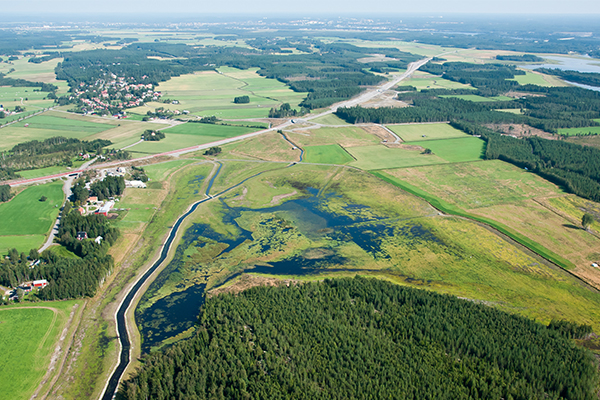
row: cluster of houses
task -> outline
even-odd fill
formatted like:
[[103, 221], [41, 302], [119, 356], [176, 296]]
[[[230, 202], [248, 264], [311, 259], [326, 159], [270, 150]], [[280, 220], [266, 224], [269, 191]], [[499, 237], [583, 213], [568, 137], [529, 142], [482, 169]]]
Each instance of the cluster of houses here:
[[[133, 77], [128, 79], [111, 74], [109, 79], [98, 79], [92, 84], [81, 82], [78, 88], [74, 89], [68, 100], [80, 100], [83, 104], [86, 112], [90, 113], [107, 111], [116, 108], [123, 109], [141, 106], [146, 101], [158, 101], [162, 95], [161, 92], [155, 91], [152, 84], [137, 83]], [[117, 116], [124, 119], [125, 114]]]
[[21, 289], [25, 293], [31, 292], [35, 289], [40, 290], [44, 288], [48, 285], [48, 281], [45, 279], [37, 280], [22, 283], [16, 288], [7, 292], [7, 296], [9, 301], [14, 301], [18, 300], [18, 290]]

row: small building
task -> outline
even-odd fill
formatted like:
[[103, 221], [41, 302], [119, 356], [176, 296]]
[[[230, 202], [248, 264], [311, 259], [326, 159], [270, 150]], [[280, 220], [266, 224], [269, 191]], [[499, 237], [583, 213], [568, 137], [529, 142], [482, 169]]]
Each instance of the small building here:
[[126, 181], [128, 180], [125, 181], [125, 186], [129, 188], [146, 188], [147, 186], [144, 182], [137, 180]]
[[77, 234], [77, 240], [81, 240], [80, 241], [88, 238], [87, 232], [83, 231], [79, 231]]
[[105, 216], [108, 216], [108, 214], [113, 207], [115, 203], [115, 202], [111, 200], [104, 203], [95, 213], [97, 214], [101, 214]]
[[96, 196], [91, 196], [88, 198], [88, 202], [93, 203], [97, 203], [98, 201], [98, 197]]
[[83, 215], [85, 214], [85, 210], [84, 208], [80, 206], [81, 207], [78, 207], [77, 211], [81, 214], [79, 215]]
[[43, 279], [39, 280], [34, 280], [33, 283], [33, 287], [39, 289], [41, 289], [47, 286], [48, 284], [47, 280], [46, 279]]
[[97, 236], [95, 240], [94, 240], [96, 244], [101, 244], [101, 242], [103, 239], [103, 237], [102, 236], [98, 236], [98, 238]]

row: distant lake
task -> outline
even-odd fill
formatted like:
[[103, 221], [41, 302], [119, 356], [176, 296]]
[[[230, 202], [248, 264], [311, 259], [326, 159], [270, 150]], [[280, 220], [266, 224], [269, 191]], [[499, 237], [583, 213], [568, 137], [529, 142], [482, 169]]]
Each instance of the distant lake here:
[[544, 58], [558, 62], [558, 64], [534, 64], [521, 66], [524, 68], [532, 70], [539, 68], [546, 68], [566, 70], [572, 70], [582, 72], [593, 72], [600, 73], [600, 59], [597, 59], [589, 57], [580, 57], [558, 56], [543, 56]]

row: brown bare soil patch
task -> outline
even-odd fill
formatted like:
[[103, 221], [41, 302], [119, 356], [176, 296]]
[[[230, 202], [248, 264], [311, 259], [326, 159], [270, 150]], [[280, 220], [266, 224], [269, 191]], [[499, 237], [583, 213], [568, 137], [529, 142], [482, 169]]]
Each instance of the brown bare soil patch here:
[[530, 126], [525, 124], [486, 124], [485, 126], [495, 131], [499, 132], [519, 138], [536, 136], [551, 140], [557, 140], [558, 137], [554, 135], [539, 129]]
[[579, 277], [590, 285], [600, 290], [600, 268], [588, 266], [579, 266], [570, 272], [574, 274]]
[[573, 143], [585, 146], [589, 146], [593, 147], [600, 148], [600, 135], [597, 135], [593, 136], [572, 136], [567, 139], [567, 141]]
[[397, 93], [396, 91], [389, 90], [381, 93], [372, 99], [362, 104], [363, 108], [370, 108], [389, 107], [402, 108], [410, 106], [402, 101], [396, 99]]
[[386, 143], [385, 146], [389, 148], [396, 148], [414, 151], [424, 151], [425, 149], [424, 147], [416, 145], [411, 145], [399, 143], [398, 144], [392, 143]]
[[272, 198], [271, 203], [273, 205], [279, 204], [281, 201], [282, 200], [289, 197], [293, 196], [298, 193], [297, 192], [295, 189], [293, 192], [287, 194], [277, 195]]
[[372, 134], [378, 137], [383, 141], [393, 142], [395, 141], [395, 137], [387, 130], [380, 125], [378, 125], [372, 124], [374, 125], [369, 125], [361, 126], [362, 129], [368, 133]]
[[231, 293], [236, 294], [253, 287], [262, 286], [288, 286], [297, 284], [301, 281], [290, 279], [280, 279], [246, 274], [242, 274], [232, 285], [225, 287], [217, 288], [212, 290], [207, 293], [208, 297], [210, 297], [224, 293]]

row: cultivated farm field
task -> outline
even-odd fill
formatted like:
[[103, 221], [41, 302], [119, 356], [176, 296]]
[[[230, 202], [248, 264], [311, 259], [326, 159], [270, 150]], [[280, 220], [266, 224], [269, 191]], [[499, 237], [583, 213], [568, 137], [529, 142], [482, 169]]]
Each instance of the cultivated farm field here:
[[[157, 90], [161, 91], [163, 98], [169, 98], [178, 100], [179, 104], [166, 105], [161, 103], [148, 103], [148, 107], [140, 107], [130, 110], [143, 115], [152, 108], [163, 107], [170, 109], [188, 110], [192, 114], [200, 116], [215, 116], [219, 118], [257, 118], [266, 117], [271, 108], [283, 103], [288, 103], [295, 108], [307, 94], [294, 92], [284, 84], [276, 80], [262, 77], [256, 73], [256, 69], [246, 70], [241, 70], [233, 68], [222, 67], [217, 71], [204, 71], [173, 78], [159, 85]], [[236, 97], [246, 95], [250, 97], [250, 104], [235, 104], [232, 100]]]
[[304, 148], [305, 152], [304, 161], [311, 163], [342, 164], [346, 164], [355, 160], [352, 156], [339, 145], [322, 145], [320, 146], [308, 146]]
[[[56, 219], [64, 199], [64, 194], [62, 190], [62, 180], [46, 184], [28, 187], [8, 202], [0, 204], [0, 251], [4, 254], [11, 248], [16, 248], [20, 252], [27, 252], [32, 248], [40, 247]], [[42, 196], [46, 196], [47, 200], [43, 202], [39, 201]]]
[[75, 305], [81, 301], [62, 301], [60, 302], [48, 302], [37, 305], [28, 304], [24, 305], [4, 306], [0, 308], [0, 353], [6, 361], [0, 364], [0, 397], [14, 399], [30, 399], [46, 372], [57, 343]]

